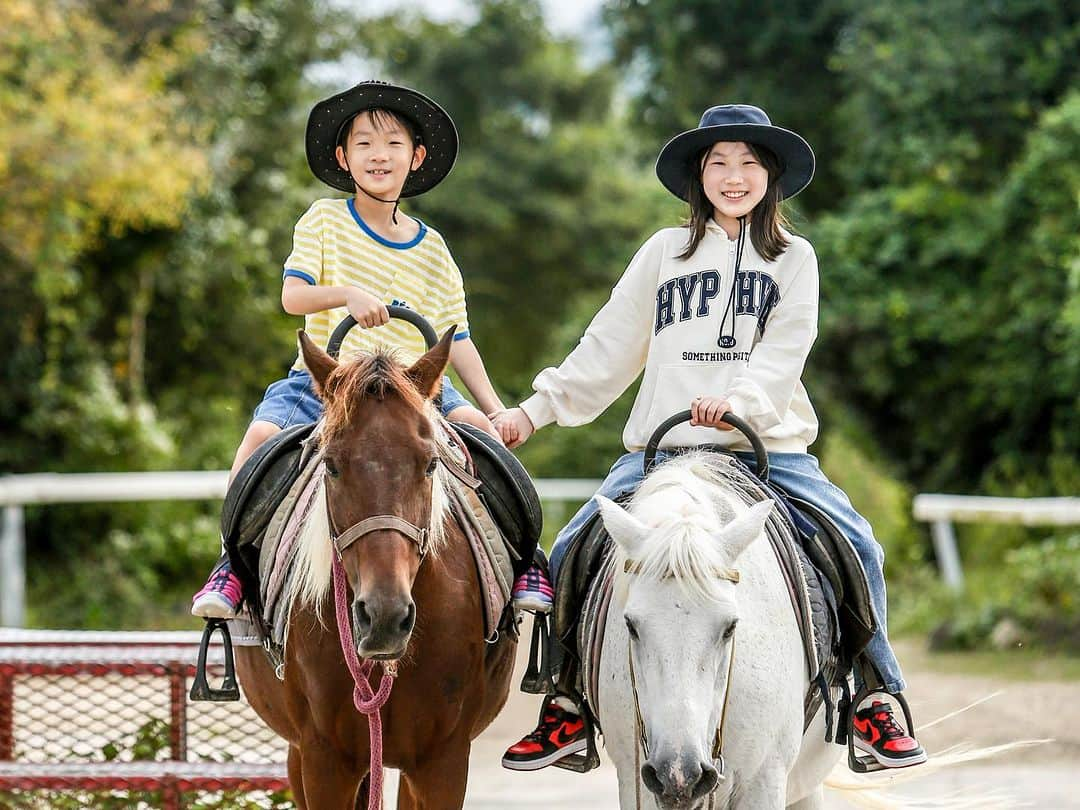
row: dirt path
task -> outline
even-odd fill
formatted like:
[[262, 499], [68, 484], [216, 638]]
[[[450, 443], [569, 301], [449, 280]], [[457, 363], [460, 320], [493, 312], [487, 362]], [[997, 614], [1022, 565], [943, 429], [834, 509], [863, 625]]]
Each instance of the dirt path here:
[[[1014, 797], [1013, 807], [1080, 808], [1080, 682], [1010, 681], [989, 673], [984, 676], [944, 674], [933, 669], [916, 644], [899, 644], [900, 658], [907, 662], [908, 697], [917, 722], [924, 724], [1001, 689], [1005, 693], [955, 719], [925, 730], [920, 737], [932, 754], [958, 742], [983, 747], [1023, 739], [1054, 737], [1054, 743], [1005, 755], [983, 764], [959, 766], [896, 789], [905, 795], [926, 798], [948, 795], [1008, 794]], [[504, 747], [532, 728], [538, 707], [535, 697], [514, 692], [500, 717], [474, 744], [466, 809], [477, 810], [617, 810], [615, 770], [607, 759], [600, 769], [583, 776], [551, 767], [534, 773], [512, 773], [501, 768], [499, 761]], [[830, 810], [850, 807], [834, 793], [827, 800]], [[515, 685], [524, 669], [523, 658], [519, 656]]]

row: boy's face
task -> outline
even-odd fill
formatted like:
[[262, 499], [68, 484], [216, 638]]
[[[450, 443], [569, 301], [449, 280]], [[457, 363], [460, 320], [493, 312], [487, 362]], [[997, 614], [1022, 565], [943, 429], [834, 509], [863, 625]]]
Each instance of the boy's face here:
[[344, 148], [338, 145], [335, 154], [339, 165], [351, 173], [354, 180], [363, 190], [374, 196], [386, 199], [397, 199], [410, 171], [419, 168], [427, 154], [424, 145], [414, 146], [411, 137], [402, 125], [388, 115], [375, 115], [368, 110], [354, 117]]
[[706, 196], [714, 207], [716, 220], [735, 220], [750, 213], [763, 198], [768, 187], [768, 172], [744, 142], [718, 142], [709, 150], [702, 167], [702, 183]]

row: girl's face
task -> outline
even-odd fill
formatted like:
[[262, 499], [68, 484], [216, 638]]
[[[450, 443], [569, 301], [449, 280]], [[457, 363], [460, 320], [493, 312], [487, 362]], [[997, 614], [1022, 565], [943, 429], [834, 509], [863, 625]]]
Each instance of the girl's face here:
[[375, 116], [370, 111], [360, 113], [353, 119], [345, 147], [338, 146], [336, 150], [337, 161], [342, 168], [351, 171], [354, 181], [373, 196], [389, 199], [398, 197], [410, 171], [418, 168], [426, 156], [426, 151], [423, 145], [414, 146], [412, 139], [402, 125], [389, 116]]
[[763, 198], [768, 186], [768, 172], [745, 143], [723, 141], [715, 143], [706, 156], [702, 168], [702, 183], [706, 197], [714, 207], [714, 217], [721, 226], [737, 224], [739, 217], [748, 215]]

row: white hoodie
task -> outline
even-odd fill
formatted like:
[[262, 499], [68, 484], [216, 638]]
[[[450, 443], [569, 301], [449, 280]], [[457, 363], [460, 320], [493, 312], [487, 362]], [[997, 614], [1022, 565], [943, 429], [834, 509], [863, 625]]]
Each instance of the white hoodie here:
[[[686, 262], [676, 258], [687, 246], [687, 228], [666, 228], [651, 236], [640, 249], [575, 348], [557, 368], [545, 368], [532, 382], [536, 393], [520, 405], [537, 429], [555, 421], [564, 427], [589, 423], [619, 397], [644, 369], [644, 377], [622, 436], [628, 451], [642, 450], [656, 427], [671, 415], [689, 408], [696, 395], [727, 397], [735, 414], [748, 422], [771, 452], [804, 452], [817, 435], [818, 420], [801, 381], [805, 361], [817, 334], [818, 276], [816, 256], [809, 241], [784, 232], [791, 244], [775, 262], [765, 262], [746, 235], [733, 307], [729, 306], [737, 246], [717, 224], [710, 222], [695, 254]], [[738, 451], [751, 448], [740, 432], [690, 426], [687, 422], [668, 431], [660, 447], [718, 444]], [[717, 345], [723, 333], [728, 348]]]

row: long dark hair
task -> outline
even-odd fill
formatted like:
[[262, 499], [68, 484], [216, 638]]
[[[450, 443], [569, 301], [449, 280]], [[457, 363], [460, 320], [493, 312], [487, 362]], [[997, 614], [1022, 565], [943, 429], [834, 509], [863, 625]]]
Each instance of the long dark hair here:
[[[768, 181], [765, 195], [751, 212], [749, 231], [755, 250], [767, 261], [773, 261], [781, 255], [790, 244], [780, 228], [790, 226], [780, 208], [780, 191], [778, 181], [783, 169], [780, 159], [768, 148], [747, 142], [747, 147], [767, 171]], [[690, 187], [687, 195], [690, 208], [690, 216], [686, 225], [690, 233], [686, 248], [677, 258], [685, 260], [693, 256], [704, 236], [707, 224], [714, 214], [714, 206], [705, 194], [701, 179], [704, 162], [714, 144], [710, 144], [693, 158]]]

